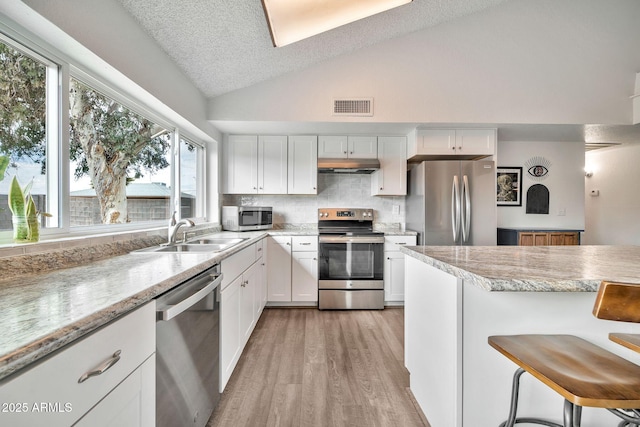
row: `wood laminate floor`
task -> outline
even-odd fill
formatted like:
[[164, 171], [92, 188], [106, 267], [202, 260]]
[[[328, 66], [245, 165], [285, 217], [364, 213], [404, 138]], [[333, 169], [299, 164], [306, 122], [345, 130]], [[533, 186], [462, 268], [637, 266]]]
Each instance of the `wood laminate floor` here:
[[266, 308], [263, 313], [223, 394], [220, 402], [206, 427], [275, 426], [354, 426], [373, 427], [403, 426], [429, 427], [414, 403], [409, 390], [409, 375], [403, 364], [403, 308], [391, 308], [380, 311], [320, 311], [316, 309]]

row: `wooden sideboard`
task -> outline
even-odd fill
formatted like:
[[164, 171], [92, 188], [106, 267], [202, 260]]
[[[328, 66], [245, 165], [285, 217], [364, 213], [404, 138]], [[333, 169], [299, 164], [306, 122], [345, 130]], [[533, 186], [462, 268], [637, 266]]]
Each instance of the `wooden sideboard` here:
[[497, 245], [539, 246], [554, 245], [580, 245], [580, 232], [584, 230], [568, 230], [546, 229], [505, 228], [497, 228]]

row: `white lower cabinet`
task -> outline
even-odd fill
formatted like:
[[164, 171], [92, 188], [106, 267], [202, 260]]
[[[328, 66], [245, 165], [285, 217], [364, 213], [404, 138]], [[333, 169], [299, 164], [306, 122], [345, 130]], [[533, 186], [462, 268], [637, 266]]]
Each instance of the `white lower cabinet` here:
[[222, 261], [223, 286], [221, 290], [220, 311], [220, 393], [223, 391], [261, 314], [264, 307], [263, 262], [263, 240]]
[[417, 240], [416, 236], [385, 236], [385, 246], [384, 255], [385, 259], [384, 274], [385, 302], [403, 302], [405, 297], [404, 287], [405, 279], [404, 275], [405, 265], [404, 254], [400, 252], [400, 247], [405, 245], [408, 246], [415, 246]]
[[[0, 402], [3, 406], [0, 410], [0, 424], [10, 426], [114, 426], [151, 427], [155, 425], [155, 300], [114, 321], [74, 343], [70, 344], [41, 361], [35, 363], [24, 371], [0, 381]], [[84, 375], [108, 366], [101, 374], [88, 375], [85, 380], [80, 381]]]
[[292, 301], [316, 302], [318, 298], [318, 268], [317, 251], [313, 252], [292, 252], [292, 261], [291, 279], [292, 286], [291, 291], [292, 297]]
[[105, 398], [73, 426], [76, 427], [131, 427], [155, 425], [155, 413], [150, 413], [155, 407], [155, 382], [148, 379], [155, 379], [155, 357], [150, 357], [111, 392]]
[[318, 262], [318, 236], [270, 236], [268, 240], [269, 249], [268, 268], [268, 302], [280, 303], [317, 302]]
[[268, 295], [267, 300], [270, 302], [291, 302], [291, 267], [292, 263], [291, 252], [291, 236], [271, 236], [267, 238], [268, 255], [267, 268], [267, 283]]

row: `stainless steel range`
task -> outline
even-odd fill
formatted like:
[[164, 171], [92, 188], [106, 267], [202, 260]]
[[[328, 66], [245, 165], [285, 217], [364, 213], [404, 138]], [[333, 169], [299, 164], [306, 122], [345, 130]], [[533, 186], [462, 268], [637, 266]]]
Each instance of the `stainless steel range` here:
[[319, 309], [384, 309], [384, 288], [383, 277], [384, 255], [384, 234], [373, 231], [373, 209], [324, 208], [318, 210], [319, 249], [318, 278], [318, 303]]

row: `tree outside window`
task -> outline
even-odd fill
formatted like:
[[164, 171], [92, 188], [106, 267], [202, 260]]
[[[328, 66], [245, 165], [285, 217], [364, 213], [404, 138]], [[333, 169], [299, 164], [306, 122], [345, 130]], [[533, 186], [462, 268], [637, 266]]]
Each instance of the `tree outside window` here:
[[77, 80], [72, 78], [70, 82], [70, 159], [73, 166], [72, 188], [82, 188], [71, 192], [71, 225], [113, 224], [137, 221], [169, 219], [171, 207], [171, 178], [170, 173], [171, 131], [138, 114]]

